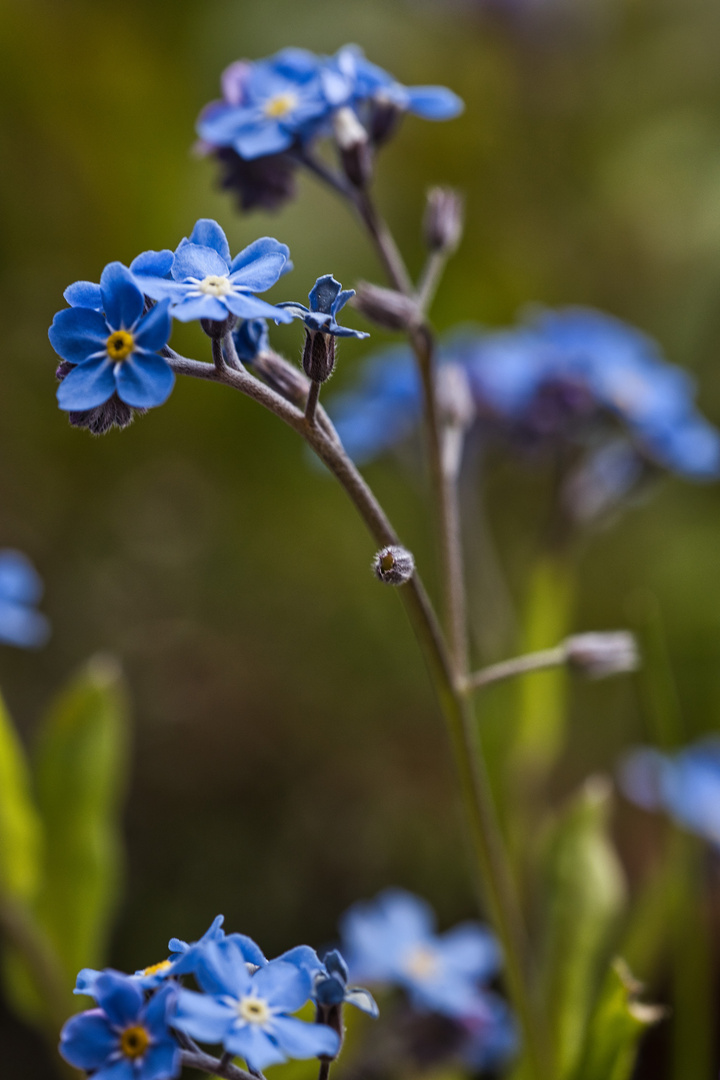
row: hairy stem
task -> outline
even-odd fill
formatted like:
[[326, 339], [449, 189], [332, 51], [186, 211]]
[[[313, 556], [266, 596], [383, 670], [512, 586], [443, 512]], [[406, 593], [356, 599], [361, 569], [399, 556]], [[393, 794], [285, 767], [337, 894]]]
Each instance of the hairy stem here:
[[310, 425], [314, 425], [316, 420], [316, 410], [320, 394], [321, 383], [312, 379], [310, 386], [307, 399], [305, 413], [305, 420]]
[[496, 682], [516, 677], [526, 673], [547, 669], [564, 665], [567, 661], [566, 645], [562, 644], [556, 647], [538, 651], [497, 663], [475, 672], [468, 676], [465, 684], [466, 690], [476, 690]]

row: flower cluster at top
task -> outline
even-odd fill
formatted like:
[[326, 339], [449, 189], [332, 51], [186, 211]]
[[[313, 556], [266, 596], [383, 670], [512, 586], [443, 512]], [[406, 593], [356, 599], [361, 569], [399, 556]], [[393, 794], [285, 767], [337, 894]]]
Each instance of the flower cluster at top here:
[[[501, 442], [531, 456], [566, 446], [585, 454], [573, 488], [585, 495], [578, 516], [589, 517], [632, 488], [652, 466], [671, 470], [700, 481], [720, 475], [720, 433], [695, 410], [693, 379], [683, 370], [665, 361], [655, 341], [615, 318], [591, 309], [536, 310], [526, 322], [510, 330], [494, 332], [463, 326], [446, 337], [440, 347], [440, 394], [443, 380], [460, 373], [476, 429], [483, 445]], [[393, 347], [368, 360], [358, 388], [335, 399], [332, 415], [347, 449], [358, 461], [366, 461], [402, 442], [415, 428], [422, 417], [422, 390], [412, 355], [403, 347]]]
[[[243, 1059], [252, 1073], [291, 1059], [334, 1059], [340, 1051], [344, 1032], [342, 1009], [347, 1003], [376, 1018], [378, 1007], [368, 991], [348, 984], [358, 973], [365, 981], [404, 988], [416, 1008], [448, 1017], [462, 1033], [465, 1057], [477, 1065], [490, 1064], [514, 1051], [515, 1029], [504, 1002], [481, 987], [499, 969], [499, 951], [490, 933], [470, 923], [440, 937], [434, 933], [432, 913], [424, 902], [401, 891], [387, 891], [374, 902], [353, 907], [343, 919], [343, 949], [349, 961], [336, 949], [321, 958], [310, 946], [298, 946], [269, 961], [252, 938], [237, 933], [225, 934], [219, 915], [200, 940], [191, 944], [171, 938], [168, 959], [133, 974], [85, 969], [79, 973], [75, 993], [95, 998], [95, 1007], [72, 1017], [62, 1029], [60, 1051], [67, 1062], [92, 1074], [95, 1080], [166, 1080], [178, 1076], [184, 1063], [211, 1070], [213, 1060], [196, 1043], [221, 1047], [225, 1054]], [[315, 1023], [294, 1015], [310, 1002], [315, 1006]], [[198, 989], [188, 988], [182, 980], [190, 975]]]
[[292, 268], [288, 246], [268, 236], [257, 240], [233, 257], [223, 229], [213, 220], [201, 219], [175, 250], [145, 251], [127, 266], [115, 261], [104, 268], [99, 284], [80, 280], [67, 288], [64, 295], [70, 307], [56, 314], [48, 335], [62, 362], [57, 369], [59, 406], [69, 412], [71, 423], [101, 434], [114, 425], [125, 427], [136, 413], [163, 404], [171, 393], [175, 380], [168, 345], [173, 318], [183, 322], [199, 320], [209, 336], [223, 338], [235, 328], [241, 359], [251, 359], [268, 338], [264, 318], [285, 324], [300, 316], [325, 353], [336, 336], [367, 337], [364, 333], [340, 326], [334, 318], [353, 293], [325, 274], [310, 292], [310, 310], [294, 301], [273, 305], [254, 294], [265, 292]]
[[218, 155], [225, 168], [224, 186], [237, 189], [243, 209], [277, 207], [295, 193], [294, 171], [299, 164], [306, 163], [316, 140], [334, 134], [341, 152], [353, 141], [377, 147], [391, 135], [401, 118], [407, 111], [430, 120], [445, 120], [459, 115], [464, 105], [452, 91], [440, 86], [406, 87], [381, 68], [367, 60], [360, 48], [347, 44], [333, 56], [320, 56], [304, 49], [287, 48], [270, 57], [253, 62], [239, 60], [226, 69], [221, 79], [222, 99], [207, 105], [196, 123], [202, 151]]
[[662, 810], [684, 828], [704, 838], [716, 846], [720, 846], [720, 738], [710, 737], [688, 747], [674, 755], [668, 755], [651, 748], [645, 748], [634, 751], [625, 758], [620, 767], [620, 784], [626, 796], [632, 801], [647, 810]]
[[24, 647], [38, 647], [47, 640], [50, 630], [48, 620], [35, 609], [43, 593], [43, 585], [39, 575], [25, 555], [12, 549], [0, 550], [0, 643]]

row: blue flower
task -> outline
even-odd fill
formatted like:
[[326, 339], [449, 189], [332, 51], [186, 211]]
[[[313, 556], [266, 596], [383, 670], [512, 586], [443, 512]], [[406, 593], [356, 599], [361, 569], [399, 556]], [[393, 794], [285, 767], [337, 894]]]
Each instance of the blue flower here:
[[224, 916], [218, 915], [203, 936], [196, 942], [189, 944], [177, 938], [171, 938], [168, 945], [172, 967], [172, 974], [194, 974], [202, 960], [207, 946], [231, 940], [245, 962], [253, 967], [258, 967], [267, 963], [265, 956], [255, 942], [248, 936], [236, 933], [227, 936], [222, 928]]
[[320, 1009], [330, 1010], [340, 1004], [350, 1004], [374, 1018], [379, 1015], [378, 1007], [370, 992], [360, 987], [348, 986], [349, 972], [347, 965], [339, 950], [332, 950], [326, 954], [320, 967], [314, 975], [313, 998]]
[[244, 319], [272, 318], [277, 322], [289, 322], [293, 316], [252, 295], [269, 289], [290, 268], [288, 247], [269, 237], [258, 239], [232, 259], [225, 234], [219, 225], [211, 219], [199, 219], [189, 238], [184, 239], [173, 254], [168, 251], [147, 252], [134, 261], [131, 268], [136, 281], [145, 294], [157, 300], [170, 301], [172, 317], [184, 322], [203, 319], [221, 322], [232, 316]]
[[269, 346], [269, 338], [266, 320], [257, 318], [241, 321], [233, 332], [233, 339], [238, 356], [243, 363], [251, 363], [260, 352], [266, 351]]
[[310, 308], [295, 302], [282, 302], [278, 306], [290, 312], [293, 317], [301, 318], [308, 330], [338, 337], [353, 337], [359, 339], [368, 338], [369, 334], [340, 326], [335, 319], [339, 312], [355, 294], [355, 290], [343, 290], [341, 284], [329, 274], [318, 278], [309, 294]]
[[15, 550], [5, 549], [0, 551], [0, 642], [21, 647], [38, 647], [48, 639], [50, 628], [47, 619], [35, 609], [43, 593], [42, 580], [26, 556]]
[[391, 984], [404, 988], [417, 1007], [456, 1018], [472, 1014], [478, 1005], [479, 983], [493, 977], [500, 965], [500, 952], [493, 935], [478, 924], [464, 923], [441, 936], [435, 932], [433, 911], [426, 902], [402, 890], [388, 889], [373, 901], [353, 905], [341, 921], [343, 948], [352, 978], [361, 982]]
[[106, 972], [96, 980], [95, 993], [100, 1007], [72, 1017], [64, 1026], [61, 1033], [60, 1053], [68, 1063], [91, 1074], [95, 1080], [168, 1080], [179, 1075], [181, 1067], [181, 1050], [168, 1028], [168, 1016], [174, 998], [175, 987], [167, 986], [157, 992], [146, 1004], [142, 990], [129, 977], [113, 972]]
[[327, 118], [331, 109], [320, 75], [321, 59], [307, 50], [288, 48], [269, 58], [255, 62], [239, 61], [227, 68], [222, 77], [223, 100], [206, 106], [198, 119], [197, 130], [201, 139], [212, 147], [231, 147], [242, 158], [250, 160], [280, 153], [314, 134]]
[[195, 976], [204, 994], [182, 989], [179, 993], [172, 1025], [201, 1042], [223, 1045], [226, 1051], [243, 1058], [251, 1069], [257, 1070], [292, 1059], [305, 1059], [323, 1055], [335, 1057], [341, 1043], [336, 1032], [323, 1024], [309, 1024], [289, 1015], [299, 1010], [311, 997], [312, 979], [309, 973], [297, 965], [280, 960], [271, 961], [252, 973], [248, 969], [246, 960], [237, 942], [227, 938], [223, 941], [207, 944]]
[[367, 103], [392, 106], [400, 112], [409, 112], [426, 119], [439, 121], [451, 119], [459, 115], [464, 109], [463, 101], [449, 89], [439, 86], [422, 86], [406, 87], [381, 68], [367, 60], [362, 50], [356, 45], [347, 45], [340, 49], [337, 54], [326, 63], [323, 74], [328, 97], [338, 103], [360, 106]]
[[625, 758], [620, 767], [620, 782], [626, 797], [648, 810], [663, 810], [683, 827], [720, 847], [720, 738], [711, 736], [671, 756], [649, 748], [634, 751]]
[[499, 996], [490, 992], [482, 992], [472, 1012], [462, 1017], [459, 1022], [467, 1035], [460, 1048], [460, 1055], [464, 1062], [474, 1070], [498, 1069], [517, 1053], [519, 1042], [519, 1035], [516, 1021], [507, 1003]]
[[[119, 262], [108, 264], [103, 272], [100, 284], [102, 307], [73, 306], [58, 313], [49, 331], [50, 341], [56, 351], [71, 369], [65, 372], [57, 393], [60, 408], [71, 411], [90, 410], [102, 405], [115, 395], [128, 406], [144, 408], [160, 405], [168, 398], [174, 384], [174, 375], [166, 361], [157, 352], [167, 344], [171, 326], [167, 302], [159, 304], [143, 315], [144, 299], [129, 270]], [[97, 293], [91, 283], [77, 283], [69, 289], [72, 304], [85, 294], [86, 301], [97, 303]]]

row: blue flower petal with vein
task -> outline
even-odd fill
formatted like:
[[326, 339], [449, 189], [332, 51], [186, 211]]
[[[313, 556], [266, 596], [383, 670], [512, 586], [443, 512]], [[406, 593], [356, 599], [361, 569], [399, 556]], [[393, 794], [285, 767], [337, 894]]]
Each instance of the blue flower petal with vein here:
[[48, 638], [50, 631], [48, 620], [35, 609], [43, 593], [42, 580], [28, 558], [20, 552], [10, 549], [0, 550], [0, 643], [23, 647], [36, 647], [42, 645]]
[[461, 924], [441, 936], [436, 933], [434, 915], [429, 905], [418, 897], [399, 889], [388, 889], [372, 901], [357, 904], [350, 908], [341, 921], [343, 949], [351, 976], [355, 981], [399, 986], [407, 991], [414, 1006], [456, 1018], [470, 1015], [479, 1004], [479, 983], [493, 978], [500, 966], [500, 949], [490, 931], [475, 923]]
[[96, 980], [95, 993], [99, 1007], [73, 1016], [64, 1026], [61, 1033], [60, 1053], [68, 1063], [91, 1074], [95, 1080], [167, 1080], [179, 1076], [181, 1069], [181, 1050], [167, 1025], [177, 988], [169, 985], [156, 992], [147, 1003], [141, 988], [131, 978], [115, 972], [106, 972]]
[[179, 991], [173, 1022], [174, 1027], [201, 1042], [222, 1045], [227, 1052], [242, 1057], [250, 1069], [258, 1070], [293, 1059], [306, 1059], [322, 1055], [334, 1057], [339, 1049], [339, 1035], [328, 1026], [305, 1022], [291, 1015], [301, 1009], [311, 997], [312, 977], [308, 971], [295, 964], [280, 960], [271, 961], [251, 973], [241, 947], [232, 937], [208, 944], [194, 976], [204, 993], [183, 989]]
[[696, 743], [673, 755], [665, 754], [650, 748], [639, 749], [626, 756], [620, 767], [620, 781], [624, 794], [631, 800], [647, 810], [662, 810], [684, 828], [704, 838], [716, 846], [720, 846], [720, 737], [710, 737]]
[[87, 282], [77, 282], [65, 294], [73, 306], [58, 313], [49, 331], [49, 337], [54, 349], [72, 368], [65, 376], [56, 393], [61, 408], [70, 411], [91, 410], [105, 403], [116, 394], [127, 405], [139, 408], [158, 406], [166, 401], [174, 385], [174, 375], [167, 362], [157, 353], [167, 344], [171, 327], [168, 302], [159, 303], [144, 315], [144, 298], [130, 270], [117, 261], [108, 265], [103, 272], [99, 287]]
[[309, 330], [338, 337], [353, 337], [359, 339], [370, 337], [368, 333], [358, 331], [339, 325], [336, 320], [337, 314], [355, 294], [355, 290], [343, 290], [341, 284], [330, 274], [318, 278], [309, 294], [310, 308], [296, 302], [283, 302], [278, 305], [296, 318], [300, 318]]
[[134, 278], [144, 293], [155, 300], [169, 302], [172, 317], [184, 322], [202, 319], [222, 322], [231, 315], [242, 319], [271, 318], [278, 322], [291, 322], [291, 315], [254, 295], [270, 288], [291, 268], [288, 246], [270, 237], [259, 238], [233, 258], [224, 231], [213, 219], [199, 219], [189, 237], [182, 240], [175, 252], [147, 252], [137, 258], [131, 266]]

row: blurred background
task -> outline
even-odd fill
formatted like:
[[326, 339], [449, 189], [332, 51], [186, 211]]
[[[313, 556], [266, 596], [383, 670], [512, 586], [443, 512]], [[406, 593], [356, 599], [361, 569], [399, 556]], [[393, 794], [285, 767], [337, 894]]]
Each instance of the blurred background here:
[[[272, 955], [298, 942], [327, 943], [345, 906], [391, 883], [408, 887], [431, 900], [444, 927], [474, 911], [444, 734], [426, 674], [396, 596], [379, 586], [367, 569], [374, 549], [343, 493], [308, 461], [296, 436], [249, 401], [215, 386], [180, 379], [169, 402], [123, 431], [97, 439], [70, 427], [54, 399], [56, 359], [46, 333], [67, 284], [149, 248], [175, 247], [200, 216], [217, 218], [235, 251], [265, 233], [289, 243], [296, 268], [269, 297], [303, 300], [318, 274], [331, 272], [346, 286], [381, 276], [369, 246], [344, 206], [303, 177], [299, 199], [276, 215], [240, 216], [230, 196], [219, 191], [213, 162], [193, 155], [194, 121], [228, 63], [296, 45], [327, 53], [352, 40], [406, 84], [446, 83], [466, 100], [466, 113], [452, 124], [432, 125], [410, 116], [378, 162], [378, 198], [415, 273], [423, 262], [419, 222], [428, 185], [451, 182], [467, 195], [467, 232], [449, 268], [434, 311], [439, 330], [468, 319], [503, 327], [529, 302], [595, 305], [637, 325], [660, 340], [668, 358], [697, 375], [703, 412], [720, 423], [718, 347], [720, 332], [720, 7], [711, 0], [368, 0], [341, 5], [309, 0], [0, 0], [2, 392], [0, 396], [0, 544], [27, 551], [44, 577], [53, 638], [41, 653], [0, 652], [0, 685], [27, 746], [49, 699], [74, 669], [99, 649], [119, 656], [130, 687], [135, 717], [131, 788], [126, 811], [127, 883], [119, 902], [110, 962], [130, 971], [163, 958], [168, 936], [196, 939], [219, 911]], [[584, 543], [576, 559], [577, 590], [569, 630], [628, 626], [649, 611], [662, 623], [686, 740], [717, 728], [720, 714], [719, 488], [669, 480]], [[557, 803], [589, 773], [613, 770], [621, 750], [650, 736], [645, 698], [637, 679], [570, 686], [568, 743], [552, 777], [550, 799]], [[540, 477], [500, 464], [487, 481], [492, 527], [513, 596], [521, 596], [538, 531]], [[383, 460], [366, 472], [421, 566], [432, 566], [423, 472]], [[34, 1036], [0, 1007], [0, 1042], [13, 1079], [36, 1080], [52, 1068]], [[657, 837], [627, 806], [617, 827], [631, 880], [637, 877]], [[343, 344], [333, 390], [351, 384], [373, 342]], [[176, 325], [172, 344], [187, 355], [210, 358], [200, 327]], [[489, 743], [500, 743], [512, 696], [488, 699]], [[299, 358], [301, 337], [294, 327], [272, 331], [277, 348]], [[508, 634], [482, 641], [490, 660], [507, 653]], [[650, 1045], [639, 1075], [659, 1075]], [[478, 553], [469, 530], [468, 560]]]

